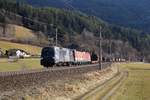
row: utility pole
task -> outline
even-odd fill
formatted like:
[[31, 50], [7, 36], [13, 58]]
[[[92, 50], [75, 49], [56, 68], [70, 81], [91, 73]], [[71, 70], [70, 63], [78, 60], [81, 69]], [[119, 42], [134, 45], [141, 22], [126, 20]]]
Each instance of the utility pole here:
[[56, 26], [55, 33], [55, 40], [56, 38], [55, 42], [55, 46], [59, 45], [58, 44], [58, 32], [57, 23], [58, 19], [57, 8], [56, 10], [56, 14], [55, 25], [56, 25], [55, 28]]
[[109, 44], [109, 51], [110, 61], [112, 61], [112, 42], [110, 37]]
[[102, 32], [101, 31], [102, 29], [100, 25], [99, 39], [99, 67], [101, 71], [102, 69]]
[[56, 47], [57, 46], [58, 42], [58, 30], [56, 26], [56, 28], [55, 32], [56, 30], [55, 35], [56, 33], [55, 37], [56, 41], [55, 39], [56, 44], [55, 42]]

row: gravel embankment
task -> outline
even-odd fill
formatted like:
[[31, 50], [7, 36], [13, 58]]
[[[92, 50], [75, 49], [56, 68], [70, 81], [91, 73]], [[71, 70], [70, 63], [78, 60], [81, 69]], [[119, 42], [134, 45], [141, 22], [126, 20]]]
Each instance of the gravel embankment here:
[[[35, 76], [37, 78], [33, 79], [33, 78], [35, 74], [29, 74], [25, 76], [22, 77], [20, 81], [19, 77], [17, 81], [17, 75], [12, 81], [12, 77], [11, 76], [6, 79], [4, 79], [0, 78], [0, 99], [17, 100], [19, 99], [24, 100], [66, 100], [74, 99], [80, 96], [88, 91], [97, 85], [113, 76], [117, 71], [117, 67], [115, 65], [111, 65], [114, 66], [110, 69], [109, 69], [102, 71], [89, 71], [88, 73], [70, 74], [66, 74], [66, 76], [61, 75], [59, 72], [56, 74], [59, 74], [58, 77], [52, 78], [52, 75], [45, 73], [43, 78], [42, 79], [38, 73], [39, 77]], [[7, 79], [8, 83], [3, 84], [4, 81], [5, 83]], [[13, 84], [9, 81], [10, 79], [13, 83]], [[24, 83], [25, 81], [25, 85]]]

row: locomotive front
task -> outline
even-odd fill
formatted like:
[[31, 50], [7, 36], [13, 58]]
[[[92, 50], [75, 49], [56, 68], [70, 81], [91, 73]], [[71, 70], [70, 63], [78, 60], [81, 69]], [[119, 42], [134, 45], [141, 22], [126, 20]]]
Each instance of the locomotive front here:
[[46, 47], [42, 49], [41, 56], [41, 65], [43, 65], [45, 67], [53, 66], [55, 63], [55, 52], [53, 47]]

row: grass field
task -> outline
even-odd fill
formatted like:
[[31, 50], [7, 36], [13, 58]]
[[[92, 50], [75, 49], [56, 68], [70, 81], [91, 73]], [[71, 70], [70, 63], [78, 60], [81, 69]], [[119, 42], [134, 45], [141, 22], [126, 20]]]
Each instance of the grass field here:
[[129, 64], [124, 64], [120, 65], [121, 68], [125, 68], [128, 69], [129, 73], [129, 75], [127, 79], [126, 79], [122, 85], [110, 99], [111, 100], [150, 100], [150, 64], [138, 63], [133, 63]]
[[[100, 99], [109, 100], [150, 100], [150, 64], [142, 63], [123, 63], [121, 64], [117, 64], [121, 73], [116, 76], [108, 82], [107, 82], [103, 85], [93, 90], [95, 91], [91, 91], [90, 94], [85, 96], [86, 98], [81, 100], [102, 100]], [[121, 75], [122, 75], [124, 76], [121, 77]], [[127, 74], [122, 74], [125, 73]], [[128, 71], [128, 75], [127, 73]], [[119, 78], [120, 77], [120, 80]], [[112, 93], [114, 94], [111, 94]], [[110, 96], [112, 97], [109, 97]]]
[[4, 50], [12, 49], [16, 49], [14, 48], [19, 49], [20, 49], [24, 50], [29, 53], [32, 54], [40, 55], [41, 49], [41, 47], [29, 45], [16, 43], [13, 43], [5, 41], [0, 41], [0, 47], [4, 53], [6, 51]]
[[35, 69], [42, 68], [42, 66], [40, 64], [40, 59], [36, 58], [37, 59], [21, 59], [17, 61], [19, 62], [8, 62], [8, 59], [0, 59], [0, 72], [11, 71], [17, 71], [29, 69]]

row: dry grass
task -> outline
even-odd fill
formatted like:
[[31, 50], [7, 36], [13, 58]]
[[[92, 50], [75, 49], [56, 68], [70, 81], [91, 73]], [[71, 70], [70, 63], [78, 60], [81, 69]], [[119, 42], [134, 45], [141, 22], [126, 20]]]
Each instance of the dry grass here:
[[63, 77], [56, 79], [58, 80], [48, 81], [49, 82], [42, 84], [44, 85], [36, 85], [30, 88], [28, 88], [22, 91], [12, 91], [11, 94], [5, 95], [4, 97], [4, 95], [1, 97], [5, 98], [6, 96], [14, 99], [19, 99], [24, 98], [26, 100], [71, 100], [77, 98], [87, 92], [94, 87], [103, 82], [109, 78], [116, 73], [116, 68], [115, 68], [111, 70], [108, 70], [104, 72], [103, 73], [99, 71], [91, 72], [84, 74], [75, 75], [71, 75], [67, 77]]
[[15, 49], [21, 49], [26, 51], [31, 54], [40, 55], [41, 49], [41, 47], [29, 45], [16, 43], [13, 43], [5, 41], [0, 41], [0, 47], [4, 53], [5, 51], [5, 50], [17, 48]]
[[41, 44], [49, 44], [49, 42], [46, 36], [41, 32], [36, 32], [23, 26], [16, 25], [12, 24], [8, 24], [6, 29], [5, 38], [3, 35], [1, 30], [1, 26], [0, 29], [0, 38], [6, 40], [10, 41], [11, 40], [15, 41], [19, 42], [17, 41], [24, 43], [29, 43], [38, 45]]
[[14, 35], [17, 39], [21, 39], [32, 38], [37, 38], [34, 32], [31, 30], [21, 26], [15, 25], [13, 25], [14, 29]]
[[118, 90], [117, 92], [116, 90], [115, 96], [114, 94], [111, 98], [111, 100], [149, 100], [150, 96], [150, 85], [149, 87], [150, 83], [150, 64], [140, 63], [131, 63], [129, 64], [124, 64], [120, 65], [120, 67], [127, 68], [129, 71], [129, 75], [128, 77], [123, 84]]

